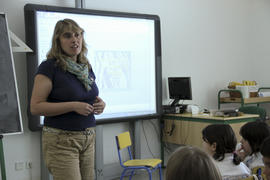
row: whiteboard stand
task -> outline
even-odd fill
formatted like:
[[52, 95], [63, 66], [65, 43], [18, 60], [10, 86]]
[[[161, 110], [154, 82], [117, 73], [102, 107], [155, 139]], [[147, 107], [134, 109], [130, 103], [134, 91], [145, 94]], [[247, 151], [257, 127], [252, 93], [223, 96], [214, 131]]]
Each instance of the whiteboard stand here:
[[0, 135], [0, 159], [1, 173], [2, 180], [6, 180], [6, 174], [5, 165], [4, 154], [3, 145], [2, 138], [3, 140], [3, 135]]

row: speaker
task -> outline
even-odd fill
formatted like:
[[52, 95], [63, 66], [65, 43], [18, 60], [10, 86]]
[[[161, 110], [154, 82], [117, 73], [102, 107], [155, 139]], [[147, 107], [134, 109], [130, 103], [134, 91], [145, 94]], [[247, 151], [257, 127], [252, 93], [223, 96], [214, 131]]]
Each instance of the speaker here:
[[175, 106], [167, 105], [163, 105], [163, 113], [165, 114], [169, 114], [176, 113], [176, 109]]
[[187, 107], [188, 106], [183, 104], [181, 105], [172, 106], [170, 105], [163, 105], [163, 113], [165, 114], [180, 113], [180, 114], [184, 113]]

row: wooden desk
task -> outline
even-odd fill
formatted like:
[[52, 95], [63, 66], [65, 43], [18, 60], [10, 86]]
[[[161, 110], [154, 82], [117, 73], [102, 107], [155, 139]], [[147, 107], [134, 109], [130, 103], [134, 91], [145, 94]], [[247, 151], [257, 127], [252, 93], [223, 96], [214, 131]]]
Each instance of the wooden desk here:
[[[239, 132], [241, 126], [248, 122], [254, 121], [260, 116], [253, 114], [246, 114], [241, 116], [233, 117], [215, 117], [207, 115], [193, 115], [189, 113], [182, 114], [167, 114], [163, 115], [162, 122], [163, 123], [161, 149], [161, 154], [162, 164], [164, 168], [164, 142], [172, 143], [182, 145], [190, 145], [200, 147], [202, 147], [202, 132], [203, 128], [204, 128], [210, 124], [230, 124], [236, 135], [238, 143], [241, 139]], [[172, 131], [172, 124], [176, 125]]]
[[[202, 138], [202, 131], [207, 125], [212, 124], [230, 124], [234, 131], [236, 135], [238, 142], [241, 138], [239, 134], [239, 131], [242, 125], [243, 125], [247, 122], [255, 121], [259, 116], [259, 115], [250, 114], [246, 114], [241, 116], [233, 117], [215, 117], [207, 115], [193, 115], [189, 113], [182, 114], [169, 114], [163, 115], [164, 126], [163, 131], [163, 141], [176, 144], [184, 144], [201, 147], [203, 141]], [[176, 127], [172, 130], [172, 124]]]

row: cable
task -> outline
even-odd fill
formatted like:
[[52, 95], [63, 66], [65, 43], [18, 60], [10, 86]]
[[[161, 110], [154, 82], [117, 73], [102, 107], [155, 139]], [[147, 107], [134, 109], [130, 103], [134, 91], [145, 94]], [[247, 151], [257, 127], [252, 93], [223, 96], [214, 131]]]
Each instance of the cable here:
[[165, 131], [165, 125], [164, 128], [162, 130], [163, 134], [165, 134], [171, 136], [173, 135], [174, 130], [176, 126], [175, 124], [175, 120], [169, 120], [172, 121], [171, 126], [170, 124], [171, 128], [167, 131]]
[[160, 132], [159, 134], [158, 126], [157, 128], [154, 122], [151, 121], [153, 120], [151, 120], [149, 121], [155, 130], [156, 133], [159, 138], [160, 136]]
[[173, 133], [175, 128], [175, 124], [173, 120], [173, 123], [172, 123], [170, 131], [168, 132], [169, 136], [172, 136]]
[[152, 152], [149, 146], [148, 139], [147, 139], [144, 127], [144, 121], [142, 121], [142, 127], [144, 135], [148, 149], [151, 154], [153, 158], [156, 158]]
[[174, 100], [170, 100], [168, 103], [168, 105], [171, 105], [173, 101]]
[[[185, 134], [181, 135], [185, 138], [183, 140], [183, 144], [187, 144], [187, 140], [188, 140], [191, 127], [189, 126], [191, 126], [191, 122], [188, 121], [184, 123], [188, 123], [186, 125], [186, 131], [185, 129], [186, 133], [186, 137], [184, 137], [184, 135]], [[184, 127], [183, 123], [185, 122], [182, 122], [181, 126]], [[183, 130], [181, 131], [183, 132]]]

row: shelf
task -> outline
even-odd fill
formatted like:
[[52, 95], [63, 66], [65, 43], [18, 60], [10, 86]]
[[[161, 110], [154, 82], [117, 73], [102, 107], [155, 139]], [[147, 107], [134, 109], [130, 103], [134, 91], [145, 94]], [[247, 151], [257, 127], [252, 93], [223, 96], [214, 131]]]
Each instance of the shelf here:
[[[218, 92], [218, 109], [220, 109], [220, 104], [227, 103], [240, 103], [242, 107], [243, 106], [246, 104], [257, 104], [258, 107], [260, 105], [258, 104], [266, 103], [270, 103], [270, 97], [259, 97], [243, 98], [241, 91], [233, 89], [223, 89]], [[239, 98], [229, 97], [220, 97], [220, 96], [222, 92], [237, 92], [241, 95], [240, 96]], [[270, 87], [263, 87], [259, 88], [258, 92], [265, 90], [270, 90]]]
[[[245, 104], [251, 104], [266, 103], [270, 102], [270, 97], [255, 97], [251, 98], [243, 98], [244, 105]], [[220, 98], [220, 103], [240, 103], [242, 102], [242, 98], [236, 98], [226, 97], [224, 98]]]

